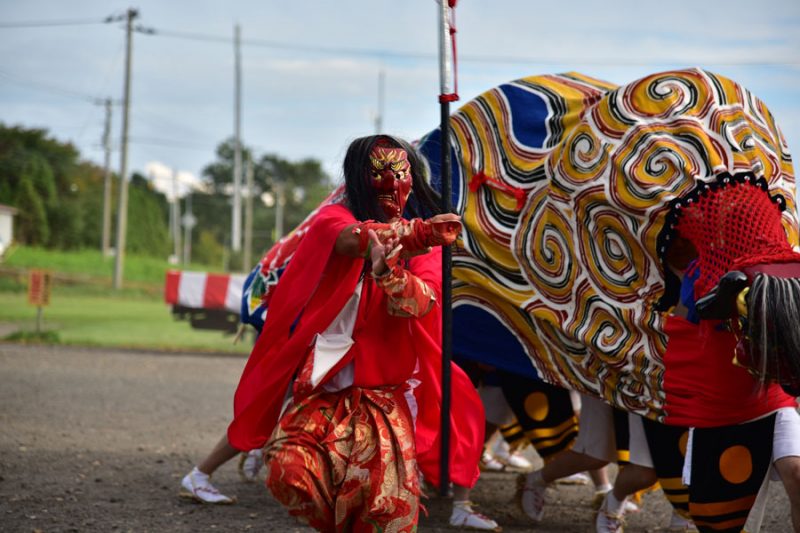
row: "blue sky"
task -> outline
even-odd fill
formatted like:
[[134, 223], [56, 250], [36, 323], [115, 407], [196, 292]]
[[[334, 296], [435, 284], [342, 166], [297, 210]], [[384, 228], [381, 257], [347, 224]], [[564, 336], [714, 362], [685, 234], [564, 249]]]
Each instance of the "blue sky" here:
[[[351, 139], [374, 132], [378, 100], [378, 72], [385, 71], [384, 130], [414, 140], [435, 127], [439, 121], [437, 45], [438, 7], [434, 0], [342, 0], [140, 1], [130, 5], [104, 1], [0, 0], [0, 26], [14, 22], [96, 20], [136, 7], [140, 12], [139, 25], [156, 29], [161, 35], [134, 34], [130, 169], [137, 170], [173, 168], [196, 177], [213, 158], [216, 144], [233, 133], [233, 46], [212, 37], [232, 37], [235, 22], [241, 25], [243, 39], [260, 41], [242, 46], [243, 86], [242, 139], [259, 153], [273, 152], [292, 160], [315, 156], [337, 178], [344, 150]], [[792, 150], [800, 153], [800, 3], [796, 0], [674, 0], [668, 3], [643, 0], [544, 2], [513, 0], [460, 0], [456, 12], [460, 104], [494, 86], [523, 76], [573, 70], [622, 85], [648, 73], [698, 65], [738, 81], [766, 102], [776, 116]], [[104, 112], [89, 97], [122, 99], [124, 32], [120, 23], [0, 28], [0, 122], [46, 128], [58, 139], [72, 141], [86, 158], [102, 164], [101, 136]], [[170, 31], [211, 36], [212, 41], [170, 37]], [[117, 107], [113, 117], [113, 138], [120, 138], [121, 115]], [[114, 152], [113, 163], [118, 168], [119, 152]]]

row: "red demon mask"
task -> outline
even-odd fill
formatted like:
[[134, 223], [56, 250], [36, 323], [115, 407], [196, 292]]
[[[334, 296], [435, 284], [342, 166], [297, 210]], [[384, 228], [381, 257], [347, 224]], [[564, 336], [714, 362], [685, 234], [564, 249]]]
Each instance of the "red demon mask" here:
[[407, 199], [411, 191], [412, 181], [411, 167], [408, 159], [407, 152], [403, 149], [380, 144], [374, 146], [370, 154], [369, 180], [376, 193], [378, 201], [389, 220], [400, 217], [404, 210]]

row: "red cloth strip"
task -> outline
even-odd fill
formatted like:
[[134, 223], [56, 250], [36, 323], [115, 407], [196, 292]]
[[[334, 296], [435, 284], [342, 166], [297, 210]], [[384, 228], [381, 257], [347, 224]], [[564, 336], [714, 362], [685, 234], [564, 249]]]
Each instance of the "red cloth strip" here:
[[166, 275], [166, 278], [164, 294], [165, 302], [174, 305], [178, 303], [178, 292], [180, 280], [180, 271], [169, 270]]
[[211, 309], [221, 309], [225, 308], [225, 304], [228, 285], [230, 279], [230, 275], [216, 274], [208, 274], [206, 282], [206, 286], [204, 294], [204, 308]]
[[495, 178], [487, 176], [482, 170], [472, 176], [469, 183], [469, 188], [472, 193], [477, 192], [481, 185], [485, 184], [493, 189], [501, 191], [515, 198], [516, 202], [516, 210], [520, 211], [524, 205], [527, 198], [527, 192], [523, 189], [511, 186]]

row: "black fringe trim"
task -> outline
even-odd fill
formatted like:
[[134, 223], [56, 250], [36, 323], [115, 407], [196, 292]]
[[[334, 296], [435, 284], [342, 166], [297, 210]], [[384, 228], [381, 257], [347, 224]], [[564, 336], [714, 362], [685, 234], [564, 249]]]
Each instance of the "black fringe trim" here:
[[769, 195], [769, 184], [764, 177], [756, 177], [753, 172], [743, 172], [732, 175], [726, 171], [716, 175], [714, 181], [707, 183], [699, 183], [693, 190], [681, 197], [673, 199], [668, 205], [669, 210], [665, 218], [664, 225], [657, 238], [657, 253], [662, 265], [662, 269], [665, 274], [665, 292], [656, 304], [656, 310], [665, 311], [677, 304], [680, 297], [680, 279], [667, 267], [665, 259], [670, 245], [677, 236], [676, 227], [685, 208], [700, 200], [701, 196], [706, 197], [710, 193], [726, 187], [747, 184], [755, 185], [768, 194], [772, 202], [776, 204], [781, 212], [786, 209], [786, 200], [781, 194]]

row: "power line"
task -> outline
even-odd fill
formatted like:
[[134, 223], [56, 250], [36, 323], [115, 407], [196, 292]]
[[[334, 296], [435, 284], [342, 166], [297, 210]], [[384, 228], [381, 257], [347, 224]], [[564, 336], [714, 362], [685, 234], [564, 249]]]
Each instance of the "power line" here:
[[[651, 66], [698, 63], [697, 57], [689, 59], [641, 60], [604, 59], [588, 60], [584, 58], [563, 58], [549, 59], [513, 56], [462, 55], [459, 60], [463, 62], [503, 64], [548, 65], [560, 65], [564, 64], [610, 66]], [[289, 51], [319, 54], [421, 60], [438, 60], [437, 54], [406, 52], [394, 50], [300, 45], [282, 42], [251, 38], [241, 40], [241, 44]], [[101, 19], [96, 18], [41, 21], [20, 21], [0, 23], [0, 29], [87, 25], [92, 24], [104, 24], [125, 20], [125, 14], [108, 16]], [[231, 40], [229, 36], [218, 35], [195, 32], [186, 32], [148, 27], [136, 25], [134, 31], [144, 34], [204, 42], [230, 44]], [[751, 61], [731, 59], [705, 61], [700, 63], [717, 66], [788, 66], [800, 65], [800, 60]]]
[[[405, 59], [436, 59], [437, 55], [424, 53], [413, 53], [388, 50], [351, 48], [343, 47], [330, 47], [299, 45], [261, 39], [243, 38], [239, 41], [244, 45], [264, 47], [289, 51], [343, 55], [389, 57]], [[135, 29], [143, 34], [206, 42], [215, 42], [230, 45], [232, 39], [227, 36], [169, 30], [139, 26]]]
[[117, 21], [124, 20], [124, 15], [111, 15], [101, 19], [97, 18], [75, 19], [54, 20], [44, 21], [19, 21], [0, 23], [0, 28], [7, 28], [11, 29], [16, 28], [46, 27], [57, 26], [71, 26], [97, 24], [106, 24]]
[[174, 139], [170, 139], [138, 136], [131, 136], [128, 141], [135, 144], [155, 145], [178, 148], [202, 150], [205, 151], [212, 151], [216, 148], [209, 144], [178, 140]]
[[[99, 105], [104, 104], [105, 98], [98, 97], [77, 91], [45, 83], [27, 80], [23, 80], [10, 75], [4, 72], [0, 71], [0, 78], [4, 79], [9, 82], [37, 89], [43, 91], [78, 99]], [[118, 104], [120, 101], [114, 101], [113, 104]]]
[[[473, 55], [461, 55], [458, 61], [465, 62], [499, 64], [552, 65], [572, 64], [577, 65], [625, 66], [652, 66], [682, 64], [694, 64], [698, 62], [697, 57], [689, 60], [677, 59], [665, 59], [657, 61], [641, 59], [626, 60], [617, 58], [612, 59], [560, 58], [549, 59], [513, 56]], [[438, 54], [406, 52], [394, 50], [300, 45], [262, 39], [242, 38], [240, 41], [242, 45], [270, 48], [279, 50], [320, 54], [419, 60], [438, 60]], [[149, 35], [204, 42], [218, 43], [230, 46], [231, 38], [226, 36], [193, 32], [186, 32], [142, 26], [136, 26], [135, 31]], [[769, 66], [800, 65], [800, 60], [751, 61], [731, 59], [705, 61], [704, 64], [719, 66]]]

